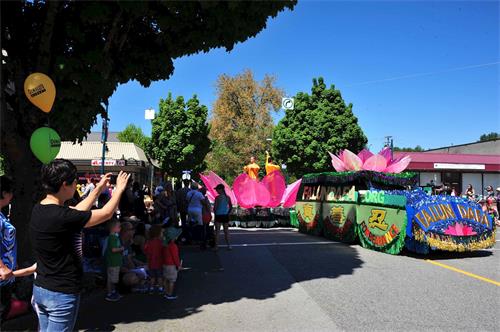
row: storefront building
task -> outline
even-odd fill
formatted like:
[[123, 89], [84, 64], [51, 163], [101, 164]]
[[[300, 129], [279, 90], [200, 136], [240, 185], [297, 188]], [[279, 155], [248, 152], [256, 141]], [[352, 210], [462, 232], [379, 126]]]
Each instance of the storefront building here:
[[[151, 185], [151, 181], [157, 175], [158, 171], [146, 156], [143, 150], [133, 143], [117, 142], [107, 142], [105, 151], [104, 170], [105, 173], [111, 172], [116, 175], [121, 170], [131, 173], [133, 180], [142, 184]], [[101, 171], [103, 146], [101, 142], [95, 141], [85, 141], [80, 144], [71, 142], [61, 142], [61, 148], [57, 158], [62, 158], [67, 159], [73, 162], [77, 168], [80, 183], [85, 183], [87, 178], [100, 177]]]
[[419, 185], [426, 186], [432, 182], [436, 185], [444, 184], [456, 190], [457, 194], [464, 193], [468, 184], [472, 185], [477, 195], [486, 195], [485, 188], [490, 185], [494, 188], [500, 187], [500, 140], [493, 140], [491, 141], [474, 143], [448, 147], [422, 152], [395, 152], [393, 157], [398, 158], [408, 154], [411, 158], [411, 162], [407, 169], [419, 173]]

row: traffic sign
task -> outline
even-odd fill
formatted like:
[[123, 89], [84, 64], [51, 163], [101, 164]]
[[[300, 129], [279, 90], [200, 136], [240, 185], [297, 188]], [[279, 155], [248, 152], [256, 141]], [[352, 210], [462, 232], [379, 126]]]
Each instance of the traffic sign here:
[[287, 97], [283, 97], [282, 100], [282, 108], [286, 110], [293, 110], [294, 108], [294, 98]]

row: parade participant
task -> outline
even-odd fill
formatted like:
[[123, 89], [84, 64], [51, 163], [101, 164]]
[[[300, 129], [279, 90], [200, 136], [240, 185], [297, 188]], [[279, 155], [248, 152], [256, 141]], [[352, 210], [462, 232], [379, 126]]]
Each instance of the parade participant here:
[[165, 231], [165, 238], [166, 244], [163, 248], [163, 271], [165, 287], [165, 293], [164, 297], [168, 300], [174, 300], [178, 298], [173, 294], [176, 280], [177, 280], [178, 272], [181, 268], [181, 263], [179, 255], [179, 251], [178, 247], [175, 242], [181, 232], [181, 230], [174, 227], [168, 227]]
[[76, 189], [77, 173], [76, 167], [69, 160], [57, 159], [42, 167], [41, 175], [41, 183], [46, 194], [45, 198], [33, 207], [29, 230], [32, 244], [37, 264], [37, 276], [34, 283], [33, 292], [33, 304], [39, 320], [39, 331], [72, 331], [76, 321], [82, 286], [83, 269], [82, 264], [82, 232], [83, 228], [93, 227], [112, 218], [120, 200], [130, 176], [126, 173], [120, 172], [117, 178], [117, 184], [115, 194], [103, 208], [91, 210], [97, 198], [106, 187], [111, 177], [111, 173], [104, 175], [93, 191], [82, 201], [74, 207], [68, 207], [63, 204], [73, 196]]
[[232, 204], [230, 199], [225, 192], [224, 185], [218, 184], [214, 189], [217, 191], [218, 195], [215, 199], [214, 211], [215, 215], [215, 245], [214, 250], [217, 251], [218, 249], [218, 242], [220, 226], [222, 225], [228, 250], [231, 250], [229, 239], [229, 228], [228, 230], [229, 222], [229, 215], [232, 208]]
[[250, 160], [250, 164], [246, 165], [244, 168], [244, 172], [247, 173], [250, 178], [254, 179], [258, 179], [258, 173], [260, 169], [260, 166], [255, 162], [256, 160], [257, 159], [253, 156], [251, 156]]
[[10, 310], [14, 277], [12, 270], [16, 268], [17, 249], [16, 238], [16, 228], [11, 224], [9, 219], [2, 213], [2, 209], [10, 204], [13, 197], [13, 186], [12, 181], [5, 176], [0, 176], [0, 183], [0, 251], [0, 328]]
[[275, 171], [276, 171], [280, 170], [280, 166], [277, 165], [273, 163], [273, 162], [268, 151], [266, 151], [266, 162], [265, 166], [266, 172], [267, 175]]

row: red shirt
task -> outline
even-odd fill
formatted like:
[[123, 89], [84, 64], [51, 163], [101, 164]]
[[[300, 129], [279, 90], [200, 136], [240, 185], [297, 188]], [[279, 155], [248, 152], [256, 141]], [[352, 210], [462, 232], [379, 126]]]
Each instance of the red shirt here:
[[151, 269], [161, 269], [162, 267], [162, 241], [159, 239], [150, 239], [152, 240], [148, 240], [145, 244], [144, 250], [147, 257], [148, 267]]
[[178, 248], [174, 241], [170, 241], [168, 245], [163, 247], [163, 265], [174, 265], [178, 268], [180, 267], [180, 263], [179, 252]]

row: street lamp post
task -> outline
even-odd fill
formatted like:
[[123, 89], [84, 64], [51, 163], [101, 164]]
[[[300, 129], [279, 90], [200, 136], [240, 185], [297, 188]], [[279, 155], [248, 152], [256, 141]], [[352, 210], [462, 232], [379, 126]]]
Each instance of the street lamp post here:
[[[151, 138], [152, 136], [152, 121], [154, 120], [155, 116], [155, 110], [152, 108], [150, 108], [145, 110], [145, 118], [146, 120], [150, 120], [151, 124]], [[153, 189], [153, 184], [154, 170], [154, 166], [152, 162], [151, 158], [149, 155], [150, 161], [150, 190], [152, 193]]]
[[104, 102], [105, 106], [105, 114], [103, 115], [102, 132], [101, 140], [102, 142], [102, 150], [101, 169], [101, 174], [105, 175], [105, 163], [106, 143], [108, 135], [108, 102], [107, 100]]

